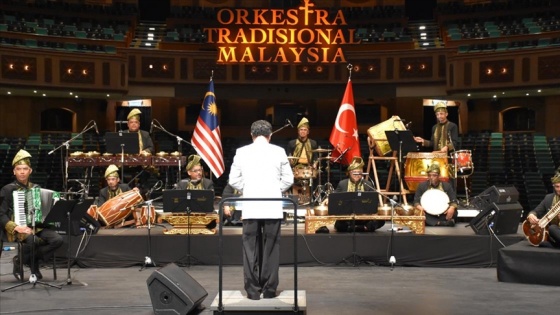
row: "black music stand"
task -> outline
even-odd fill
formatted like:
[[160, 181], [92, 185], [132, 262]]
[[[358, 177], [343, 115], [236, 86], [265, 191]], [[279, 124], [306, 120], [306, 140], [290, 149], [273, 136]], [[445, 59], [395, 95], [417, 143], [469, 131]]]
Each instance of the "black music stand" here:
[[366, 261], [357, 254], [356, 245], [356, 215], [369, 215], [376, 214], [378, 209], [378, 192], [362, 191], [358, 191], [356, 192], [352, 192], [332, 193], [329, 195], [328, 212], [329, 215], [352, 215], [352, 221], [353, 230], [352, 235], [352, 254], [342, 259], [341, 262], [348, 263], [351, 258], [352, 265], [355, 267]]
[[[28, 281], [20, 283], [2, 290], [0, 291], [3, 292], [22, 286], [26, 284], [32, 284], [34, 289], [36, 284], [40, 284], [46, 286], [54, 288], [61, 289], [62, 287], [58, 285], [51, 284], [38, 280], [36, 274], [33, 272], [35, 265], [36, 230], [36, 224], [35, 217], [37, 209], [30, 205], [28, 211], [31, 216], [32, 228], [32, 234], [28, 237], [32, 237], [31, 254], [31, 260], [30, 265], [31, 273]], [[41, 225], [44, 225], [48, 223], [55, 222], [52, 220], [56, 217], [55, 213], [57, 213], [51, 209], [47, 209], [43, 211], [45, 214], [45, 218]], [[20, 246], [24, 246], [23, 244]]]
[[125, 179], [124, 178], [124, 154], [139, 154], [139, 136], [137, 133], [119, 132], [107, 132], [105, 135], [106, 149], [106, 153], [121, 154], [121, 178]]
[[[72, 200], [59, 200], [53, 207], [51, 211], [55, 223], [60, 222], [61, 227], [66, 227], [65, 232], [68, 240], [67, 255], [67, 276], [66, 285], [72, 285], [73, 283], [71, 275], [71, 266], [73, 263], [71, 260], [71, 252], [72, 236], [79, 235], [81, 222], [88, 210], [93, 203], [94, 199], [76, 199]], [[91, 225], [90, 230], [94, 233], [98, 227]], [[77, 281], [83, 286], [87, 286], [87, 284]], [[72, 257], [74, 261], [78, 258], [76, 256]], [[85, 234], [87, 231], [88, 227], [86, 226]]]
[[163, 190], [163, 206], [165, 212], [187, 212], [187, 267], [191, 267], [191, 259], [200, 264], [199, 260], [191, 256], [191, 230], [190, 217], [192, 212], [201, 213], [210, 213], [214, 211], [213, 201], [214, 199], [214, 190]]

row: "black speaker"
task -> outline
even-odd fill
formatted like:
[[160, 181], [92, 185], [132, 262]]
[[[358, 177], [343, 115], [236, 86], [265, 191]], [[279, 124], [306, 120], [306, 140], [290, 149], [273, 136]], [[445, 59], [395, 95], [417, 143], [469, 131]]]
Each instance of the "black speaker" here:
[[186, 314], [199, 307], [201, 302], [207, 297], [208, 293], [201, 285], [182, 269], [175, 264], [171, 263], [153, 272], [147, 280], [147, 284], [153, 308], [155, 314]]
[[495, 203], [499, 204], [506, 203], [513, 203], [518, 201], [519, 197], [519, 193], [514, 186], [492, 186], [487, 189], [474, 198], [480, 198], [485, 200], [489, 203]]
[[490, 207], [482, 210], [469, 224], [475, 233], [481, 235], [488, 235], [490, 227], [496, 235], [509, 234], [513, 234], [517, 233], [523, 210], [522, 206], [518, 202], [498, 204], [493, 202]]

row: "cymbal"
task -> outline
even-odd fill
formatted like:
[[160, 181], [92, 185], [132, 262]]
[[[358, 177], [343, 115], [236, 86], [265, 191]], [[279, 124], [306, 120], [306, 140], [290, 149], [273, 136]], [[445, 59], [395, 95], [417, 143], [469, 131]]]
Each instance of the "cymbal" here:
[[312, 150], [311, 152], [316, 153], [327, 153], [333, 151], [330, 149], [314, 149], [316, 150]]
[[330, 156], [326, 156], [328, 157], [319, 157], [318, 160], [329, 160], [333, 158]]

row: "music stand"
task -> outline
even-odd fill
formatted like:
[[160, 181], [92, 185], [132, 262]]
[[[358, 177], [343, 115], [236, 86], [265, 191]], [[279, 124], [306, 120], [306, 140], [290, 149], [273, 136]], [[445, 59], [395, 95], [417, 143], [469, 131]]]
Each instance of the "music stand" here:
[[121, 178], [124, 178], [124, 154], [139, 154], [139, 136], [137, 133], [119, 132], [107, 132], [105, 135], [106, 149], [106, 153], [121, 154]]
[[191, 230], [190, 217], [192, 212], [210, 213], [214, 211], [213, 201], [214, 199], [214, 190], [163, 190], [163, 206], [165, 212], [187, 212], [187, 267], [191, 267], [191, 259], [200, 264], [200, 261], [194, 257], [191, 256]]
[[356, 215], [369, 215], [376, 214], [378, 209], [378, 192], [362, 191], [358, 191], [356, 192], [352, 192], [332, 193], [329, 195], [328, 212], [329, 215], [351, 215], [352, 219], [352, 225], [353, 229], [352, 236], [352, 254], [342, 259], [342, 262], [348, 263], [351, 257], [352, 265], [355, 267], [365, 261], [362, 257], [357, 254], [356, 245]]

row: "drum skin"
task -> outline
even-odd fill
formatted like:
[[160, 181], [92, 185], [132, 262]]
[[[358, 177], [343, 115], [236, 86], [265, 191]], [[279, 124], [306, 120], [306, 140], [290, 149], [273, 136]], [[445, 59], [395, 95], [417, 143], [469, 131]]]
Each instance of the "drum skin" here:
[[437, 216], [443, 213], [448, 209], [450, 200], [447, 194], [441, 190], [437, 189], [428, 189], [421, 197], [420, 203], [424, 209], [425, 212], [432, 215]]
[[100, 220], [107, 226], [112, 226], [122, 221], [129, 215], [136, 205], [143, 201], [142, 196], [135, 190], [130, 190], [119, 195], [105, 202], [102, 206], [98, 208], [98, 212]]
[[449, 176], [447, 164], [447, 156], [445, 153], [431, 152], [411, 152], [407, 154], [405, 165], [405, 174], [404, 179], [408, 186], [409, 191], [413, 192], [416, 191], [418, 184], [427, 180], [427, 170], [430, 165], [436, 162], [440, 165], [440, 181], [449, 182]]

